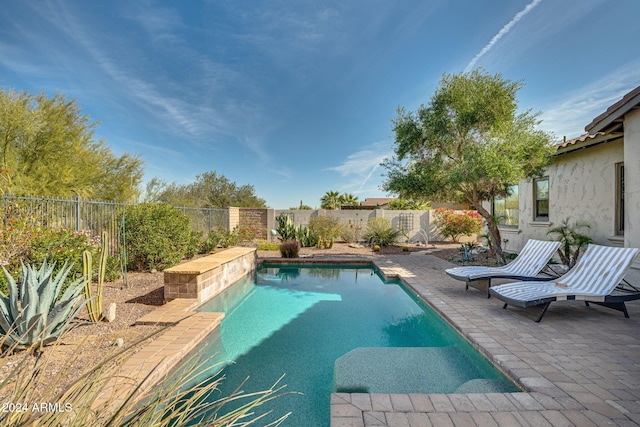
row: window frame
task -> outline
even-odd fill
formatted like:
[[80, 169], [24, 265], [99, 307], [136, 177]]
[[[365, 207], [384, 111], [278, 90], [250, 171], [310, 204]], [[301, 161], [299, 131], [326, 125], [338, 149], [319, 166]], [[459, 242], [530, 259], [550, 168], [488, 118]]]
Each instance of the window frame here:
[[[534, 221], [539, 222], [549, 222], [550, 206], [550, 196], [549, 198], [550, 187], [549, 176], [533, 179], [533, 207]], [[538, 183], [542, 182], [547, 181], [547, 191], [546, 198], [538, 198]], [[540, 207], [539, 203], [544, 201], [548, 202], [547, 203], [547, 214], [540, 214]]]
[[624, 216], [625, 212], [624, 197], [624, 162], [615, 163], [615, 223], [614, 223], [616, 236], [624, 236]]
[[[518, 215], [517, 220], [515, 224], [506, 224], [498, 222], [498, 227], [504, 228], [517, 229], [519, 226], [520, 213], [519, 196], [519, 184], [515, 184], [508, 186], [511, 188], [515, 187], [516, 191], [510, 192], [512, 197], [515, 193], [517, 196], [518, 209], [517, 207]], [[507, 208], [507, 203], [509, 199], [508, 197], [494, 197], [491, 206], [493, 215], [496, 215], [496, 200], [503, 200], [506, 212]]]

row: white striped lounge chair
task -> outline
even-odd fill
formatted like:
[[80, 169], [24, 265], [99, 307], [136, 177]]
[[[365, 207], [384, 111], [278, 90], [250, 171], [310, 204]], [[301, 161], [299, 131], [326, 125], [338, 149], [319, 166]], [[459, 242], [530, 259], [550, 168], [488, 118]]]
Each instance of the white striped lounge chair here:
[[560, 245], [560, 242], [552, 241], [546, 241], [529, 239], [518, 255], [513, 261], [502, 267], [470, 266], [464, 266], [452, 268], [445, 270], [448, 275], [458, 280], [465, 281], [467, 291], [470, 286], [481, 289], [477, 282], [486, 282], [487, 288], [487, 297], [490, 297], [488, 290], [491, 286], [491, 278], [503, 278], [519, 280], [538, 280], [547, 281], [558, 276], [549, 272], [543, 271], [554, 254]]
[[490, 289], [491, 295], [505, 302], [504, 308], [510, 305], [526, 308], [532, 306], [543, 305], [543, 309], [535, 321], [539, 323], [552, 301], [581, 300], [588, 306], [590, 302], [621, 311], [629, 318], [624, 302], [640, 298], [640, 291], [624, 289], [618, 286], [624, 278], [638, 252], [638, 248], [617, 248], [590, 244], [575, 266], [566, 274], [552, 281], [542, 283], [525, 281], [505, 284], [496, 286]]

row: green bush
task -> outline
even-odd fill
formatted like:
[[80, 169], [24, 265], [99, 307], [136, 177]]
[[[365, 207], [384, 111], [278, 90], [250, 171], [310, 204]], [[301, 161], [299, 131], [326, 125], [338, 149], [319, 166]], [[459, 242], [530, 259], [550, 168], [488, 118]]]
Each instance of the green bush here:
[[349, 222], [341, 224], [340, 230], [340, 234], [345, 243], [353, 243], [359, 241], [361, 231], [361, 227], [349, 221]]
[[105, 272], [104, 280], [107, 282], [113, 282], [121, 278], [122, 274], [121, 258], [118, 256], [113, 256], [109, 255], [107, 258], [107, 262]]
[[202, 244], [201, 240], [202, 236], [202, 232], [194, 232], [192, 231], [189, 236], [189, 241], [185, 255], [185, 258], [189, 259], [193, 258], [196, 254], [200, 253], [200, 251]]
[[237, 227], [234, 231], [237, 237], [237, 241], [233, 245], [248, 246], [253, 246], [256, 239], [265, 237], [266, 234], [261, 224], [256, 221], [245, 221]]
[[400, 231], [393, 229], [389, 220], [384, 218], [373, 218], [368, 221], [368, 223], [363, 233], [363, 239], [371, 246], [378, 246], [383, 247], [391, 245], [397, 241], [400, 234]]
[[[82, 254], [84, 250], [88, 250], [94, 258], [97, 258], [100, 250], [100, 237], [91, 238], [90, 231], [78, 231], [62, 230], [42, 229], [39, 235], [32, 239], [30, 253], [28, 257], [28, 262], [32, 264], [42, 264], [46, 260], [49, 264], [54, 266], [54, 275], [58, 273], [62, 269], [64, 264], [69, 264], [69, 268], [68, 277], [72, 280], [80, 279], [83, 275], [83, 263]], [[65, 284], [60, 291], [63, 292], [67, 289]]]
[[299, 254], [299, 247], [300, 249], [299, 243], [295, 240], [291, 240], [281, 243], [279, 247], [282, 258], [297, 258]]
[[309, 224], [309, 229], [311, 233], [316, 236], [318, 248], [331, 248], [336, 238], [340, 237], [341, 231], [341, 226], [338, 218], [331, 216], [318, 216], [310, 219]]
[[165, 204], [146, 203], [127, 207], [125, 215], [127, 262], [128, 267], [135, 270], [146, 271], [155, 269], [160, 270], [173, 266], [183, 259], [188, 251], [191, 239], [190, 218], [176, 208]]

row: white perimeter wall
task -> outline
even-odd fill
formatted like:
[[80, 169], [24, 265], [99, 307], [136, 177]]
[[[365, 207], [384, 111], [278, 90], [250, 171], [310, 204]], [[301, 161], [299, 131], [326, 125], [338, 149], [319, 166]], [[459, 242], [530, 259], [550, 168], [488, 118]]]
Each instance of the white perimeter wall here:
[[[295, 225], [308, 225], [311, 218], [318, 216], [330, 216], [337, 217], [341, 222], [357, 224], [363, 231], [366, 226], [369, 219], [374, 218], [385, 218], [389, 220], [394, 229], [400, 230], [401, 226], [401, 218], [407, 218], [409, 225], [404, 231], [410, 236], [409, 242], [441, 241], [445, 239], [434, 230], [432, 218], [433, 210], [424, 211], [412, 210], [389, 210], [383, 209], [367, 210], [278, 210], [268, 209], [268, 229], [277, 229], [276, 217], [283, 213], [292, 217]], [[476, 235], [469, 238], [462, 238], [461, 241], [476, 240]], [[403, 240], [402, 235], [399, 241]]]

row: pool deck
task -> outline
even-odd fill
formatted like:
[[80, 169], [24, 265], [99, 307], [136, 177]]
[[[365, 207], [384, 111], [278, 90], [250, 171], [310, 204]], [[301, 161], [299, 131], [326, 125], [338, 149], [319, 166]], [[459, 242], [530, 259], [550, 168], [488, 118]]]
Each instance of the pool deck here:
[[403, 395], [334, 393], [331, 397], [331, 427], [358, 427], [381, 426], [397, 427], [450, 426], [462, 427], [471, 426], [640, 426], [640, 301], [627, 303], [630, 319], [626, 319], [621, 312], [576, 301], [552, 303], [540, 324], [534, 322], [540, 307], [525, 309], [509, 307], [505, 310], [502, 302], [474, 289], [465, 290], [464, 283], [450, 278], [443, 271], [453, 265], [435, 256], [421, 254], [372, 256], [373, 263], [387, 276], [400, 278], [465, 336], [473, 345], [498, 366], [526, 392], [520, 393], [452, 394], [421, 394]]

